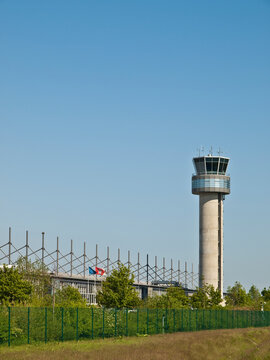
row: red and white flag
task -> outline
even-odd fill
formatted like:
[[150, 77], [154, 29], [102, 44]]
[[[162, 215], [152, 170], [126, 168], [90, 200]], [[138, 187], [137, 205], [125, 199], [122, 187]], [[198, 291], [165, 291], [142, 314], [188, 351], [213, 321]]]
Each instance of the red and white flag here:
[[95, 270], [97, 275], [102, 275], [100, 276], [104, 275], [105, 271], [103, 268], [95, 267]]

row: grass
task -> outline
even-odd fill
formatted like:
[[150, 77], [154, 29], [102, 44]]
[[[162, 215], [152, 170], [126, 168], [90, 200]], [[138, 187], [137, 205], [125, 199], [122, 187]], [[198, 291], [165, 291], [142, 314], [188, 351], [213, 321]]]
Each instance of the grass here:
[[246, 328], [248, 329], [218, 330], [169, 334], [144, 337], [136, 337], [116, 339], [94, 340], [75, 342], [55, 343], [41, 344], [37, 345], [19, 346], [12, 348], [0, 348], [0, 359], [5, 360], [97, 360], [174, 360], [178, 359], [183, 360], [196, 360], [200, 359], [207, 360], [270, 360], [270, 328]]

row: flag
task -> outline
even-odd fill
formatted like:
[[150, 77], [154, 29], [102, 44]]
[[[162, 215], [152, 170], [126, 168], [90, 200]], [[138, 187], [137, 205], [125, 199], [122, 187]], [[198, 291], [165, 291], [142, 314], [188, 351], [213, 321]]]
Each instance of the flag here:
[[95, 267], [95, 271], [97, 275], [102, 275], [100, 276], [104, 275], [105, 271], [104, 269], [97, 267]]
[[89, 275], [93, 275], [97, 273], [96, 271], [89, 266]]

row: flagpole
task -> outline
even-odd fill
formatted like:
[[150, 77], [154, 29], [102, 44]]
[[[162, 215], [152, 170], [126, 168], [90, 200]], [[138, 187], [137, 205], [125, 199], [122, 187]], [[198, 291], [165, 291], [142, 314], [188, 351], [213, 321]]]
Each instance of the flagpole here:
[[[95, 286], [95, 303], [96, 301], [97, 289], [96, 285], [97, 287], [97, 272], [96, 270], [95, 279], [95, 283], [94, 288]], [[96, 243], [96, 267], [97, 269], [98, 259], [98, 246]]]
[[89, 305], [90, 303], [90, 289], [89, 282], [90, 272], [90, 268], [88, 264], [88, 268], [87, 281], [87, 298]]

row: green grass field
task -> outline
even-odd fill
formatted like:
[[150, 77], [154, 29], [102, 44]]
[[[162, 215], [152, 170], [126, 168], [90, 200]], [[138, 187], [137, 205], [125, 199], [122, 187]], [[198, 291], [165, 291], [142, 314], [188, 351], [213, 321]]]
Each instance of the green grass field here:
[[263, 360], [270, 359], [270, 328], [246, 328], [248, 329], [217, 330], [159, 335], [99, 340], [87, 340], [76, 342], [54, 343], [30, 345], [24, 345], [11, 348], [4, 347], [0, 348], [0, 359], [3, 360], [71, 360], [115, 360], [173, 360], [177, 359], [186, 360], [195, 360], [199, 359], [208, 360], [230, 359], [235, 360], [241, 360], [257, 359]]

